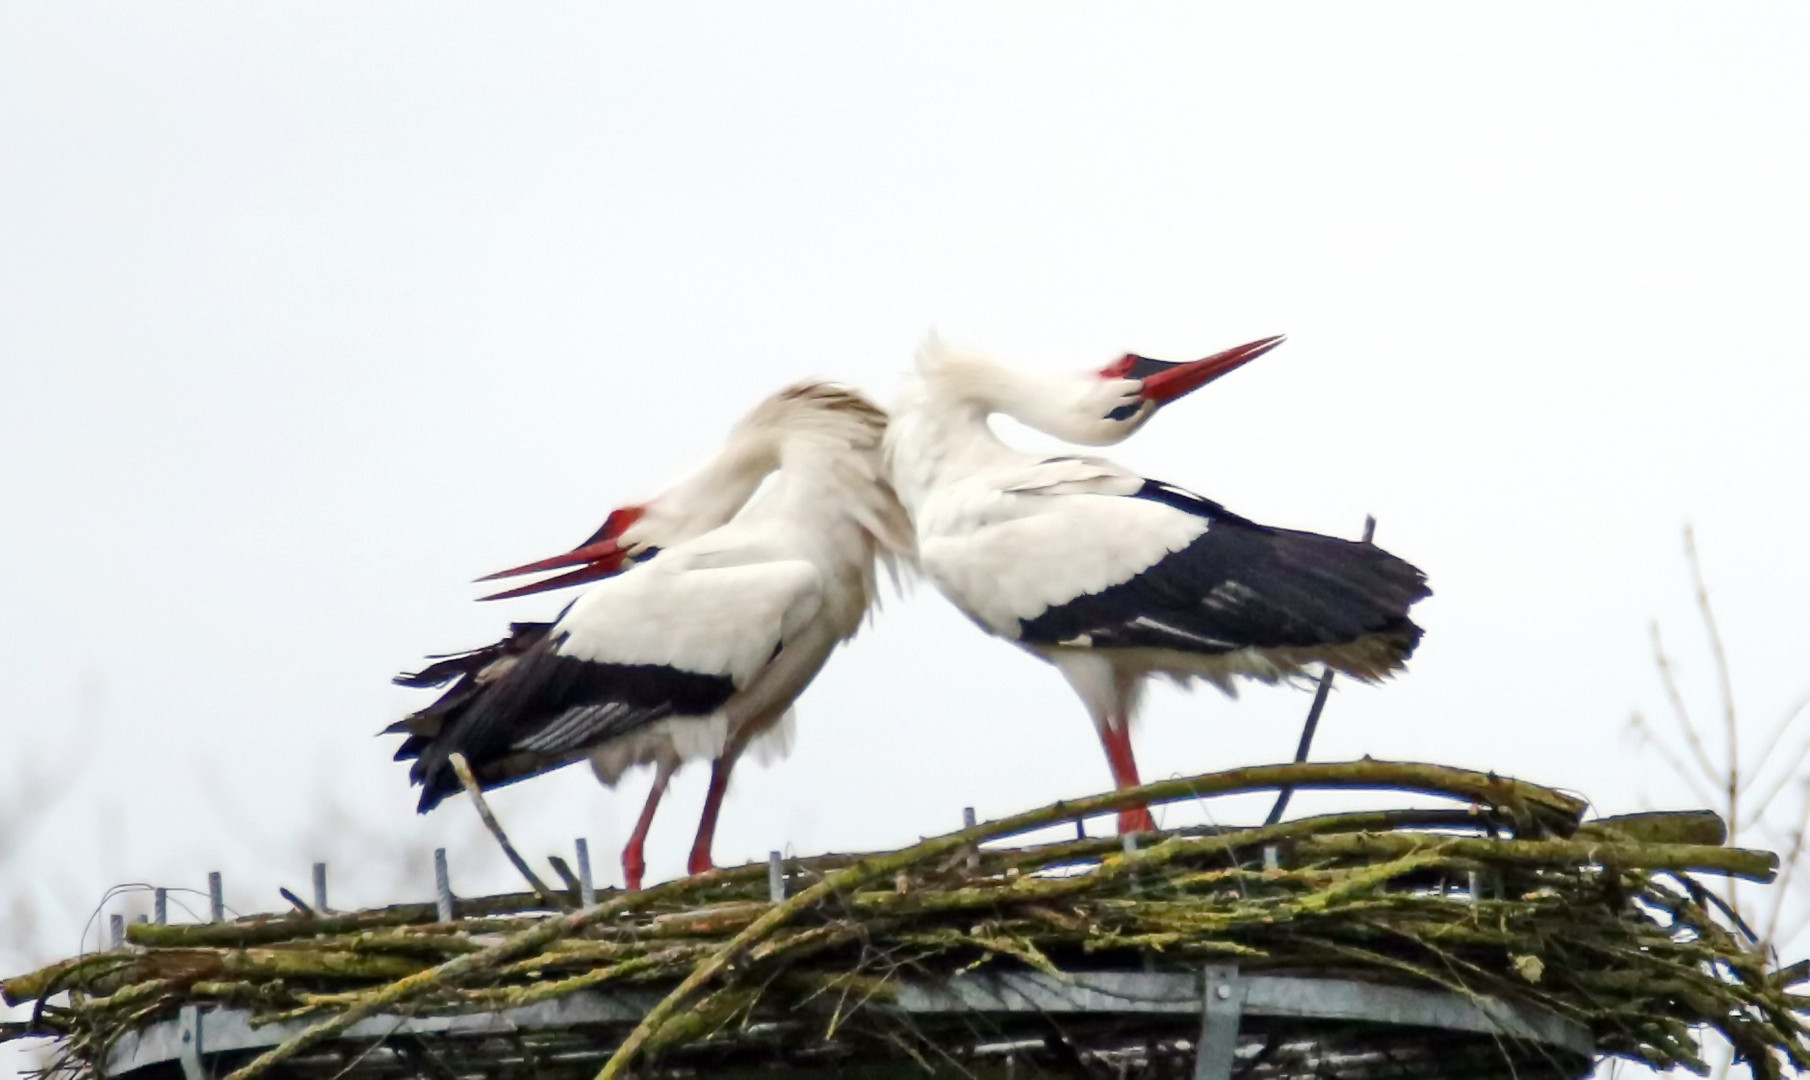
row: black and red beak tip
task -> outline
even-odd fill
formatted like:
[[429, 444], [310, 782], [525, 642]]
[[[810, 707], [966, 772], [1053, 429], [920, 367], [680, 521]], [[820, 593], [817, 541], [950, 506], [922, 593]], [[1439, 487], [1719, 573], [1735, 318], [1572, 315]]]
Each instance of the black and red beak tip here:
[[1274, 349], [1285, 340], [1286, 335], [1275, 335], [1229, 349], [1197, 361], [1182, 363], [1171, 363], [1128, 357], [1126, 377], [1142, 378], [1141, 396], [1160, 405], [1176, 399], [1234, 370]]
[[593, 563], [543, 580], [481, 597], [480, 601], [500, 600], [529, 595], [585, 583], [614, 575], [622, 569], [620, 560]]
[[645, 506], [631, 505], [612, 510], [601, 526], [577, 547], [559, 555], [485, 575], [474, 580], [480, 582], [494, 580], [600, 560], [609, 561], [613, 567], [619, 566], [624, 552], [617, 539], [645, 513]]

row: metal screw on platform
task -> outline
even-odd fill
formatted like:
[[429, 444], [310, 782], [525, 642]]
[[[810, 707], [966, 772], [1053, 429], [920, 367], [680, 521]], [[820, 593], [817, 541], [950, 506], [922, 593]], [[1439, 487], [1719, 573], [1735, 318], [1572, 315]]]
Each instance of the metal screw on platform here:
[[222, 874], [217, 871], [210, 871], [208, 875], [208, 883], [210, 907], [210, 922], [225, 922], [225, 911]]
[[580, 901], [582, 906], [587, 908], [596, 905], [596, 892], [593, 879], [587, 840], [583, 837], [575, 839], [575, 850], [580, 886]]
[[768, 875], [769, 895], [772, 902], [777, 903], [784, 900], [786, 896], [786, 885], [782, 853], [778, 851], [770, 851], [768, 863]]
[[1265, 845], [1262, 849], [1263, 870], [1268, 871], [1275, 871], [1279, 869], [1279, 849], [1277, 845]]
[[1476, 903], [1482, 899], [1481, 889], [1482, 881], [1482, 876], [1478, 870], [1472, 870], [1467, 873], [1468, 881], [1467, 885], [1470, 901]]
[[125, 936], [125, 920], [123, 915], [115, 913], [109, 916], [109, 932], [111, 947], [116, 948], [120, 947], [124, 944]]
[[[973, 828], [977, 823], [977, 817], [975, 809], [970, 806], [963, 808], [962, 815], [964, 829]], [[970, 851], [965, 860], [966, 868], [971, 872], [977, 869], [979, 861], [977, 851]]]
[[160, 926], [168, 923], [168, 898], [167, 889], [163, 887], [154, 888], [153, 921]]
[[327, 864], [323, 862], [315, 862], [312, 867], [312, 888], [315, 911], [320, 915], [324, 915], [328, 912], [327, 885]]
[[454, 920], [454, 898], [451, 890], [446, 848], [436, 848], [434, 852], [434, 872], [435, 876], [437, 917], [440, 922], [449, 922]]

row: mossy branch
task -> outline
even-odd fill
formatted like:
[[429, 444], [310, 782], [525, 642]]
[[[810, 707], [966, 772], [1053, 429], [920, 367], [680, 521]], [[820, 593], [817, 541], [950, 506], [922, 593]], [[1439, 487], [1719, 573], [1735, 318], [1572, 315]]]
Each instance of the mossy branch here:
[[1295, 848], [1297, 857], [1306, 859], [1351, 858], [1396, 858], [1415, 852], [1507, 865], [1552, 865], [1604, 864], [1633, 869], [1711, 872], [1769, 883], [1777, 873], [1777, 856], [1770, 852], [1698, 845], [1660, 844], [1590, 840], [1524, 840], [1502, 841], [1473, 838], [1356, 833], [1303, 839]]

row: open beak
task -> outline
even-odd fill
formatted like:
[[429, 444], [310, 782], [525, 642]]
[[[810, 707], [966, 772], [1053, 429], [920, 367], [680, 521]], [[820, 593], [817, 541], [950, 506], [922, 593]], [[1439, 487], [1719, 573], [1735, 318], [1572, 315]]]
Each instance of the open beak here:
[[641, 507], [630, 507], [613, 511], [603, 525], [582, 545], [564, 553], [483, 576], [477, 581], [488, 581], [572, 566], [577, 569], [529, 584], [479, 598], [483, 600], [503, 599], [533, 594], [596, 580], [618, 573], [624, 568], [628, 553], [617, 538], [641, 515]]
[[1229, 349], [1197, 361], [1176, 363], [1128, 355], [1102, 371], [1104, 377], [1141, 380], [1140, 396], [1161, 405], [1182, 397], [1277, 347], [1285, 340], [1285, 335], [1276, 335]]

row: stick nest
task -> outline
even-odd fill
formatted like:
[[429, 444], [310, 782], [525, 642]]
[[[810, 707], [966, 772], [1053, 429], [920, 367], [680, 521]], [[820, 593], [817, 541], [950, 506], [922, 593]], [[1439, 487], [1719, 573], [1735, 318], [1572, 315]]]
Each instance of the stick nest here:
[[[119, 1037], [190, 1004], [248, 1007], [261, 1020], [308, 1020], [306, 1030], [237, 1069], [227, 1080], [251, 1080], [377, 1013], [485, 1012], [542, 1002], [583, 989], [635, 988], [661, 997], [634, 1028], [611, 1037], [601, 1078], [700, 1046], [732, 1046], [783, 1016], [789, 1045], [831, 1046], [882, 1032], [900, 1059], [926, 1061], [936, 1046], [906, 1039], [884, 1005], [901, 980], [980, 969], [1198, 971], [1205, 962], [1235, 962], [1241, 971], [1334, 976], [1479, 994], [1546, 1009], [1587, 1025], [1601, 1054], [1706, 1073], [1696, 1037], [1705, 1028], [1721, 1033], [1758, 1076], [1810, 1068], [1809, 996], [1790, 992], [1804, 965], [1779, 973], [1694, 875], [1705, 873], [1771, 880], [1774, 856], [1722, 846], [1722, 823], [1707, 812], [1581, 821], [1582, 801], [1536, 785], [1452, 768], [1366, 760], [1354, 763], [1265, 766], [1164, 782], [988, 822], [893, 852], [789, 861], [789, 898], [769, 901], [765, 865], [719, 870], [633, 893], [606, 893], [589, 909], [562, 893], [556, 910], [530, 894], [459, 901], [460, 919], [438, 923], [432, 905], [405, 905], [355, 913], [260, 916], [222, 924], [130, 926], [127, 945], [0, 982], [8, 1004], [35, 1003], [30, 1020], [0, 1028], [0, 1038], [55, 1037], [62, 1065], [90, 1073]], [[1267, 827], [1183, 831], [1146, 836], [1128, 853], [1116, 837], [1007, 848], [1000, 839], [1142, 802], [1160, 803], [1287, 786], [1411, 791], [1454, 797], [1466, 805], [1450, 810], [1382, 810], [1308, 817]]]

